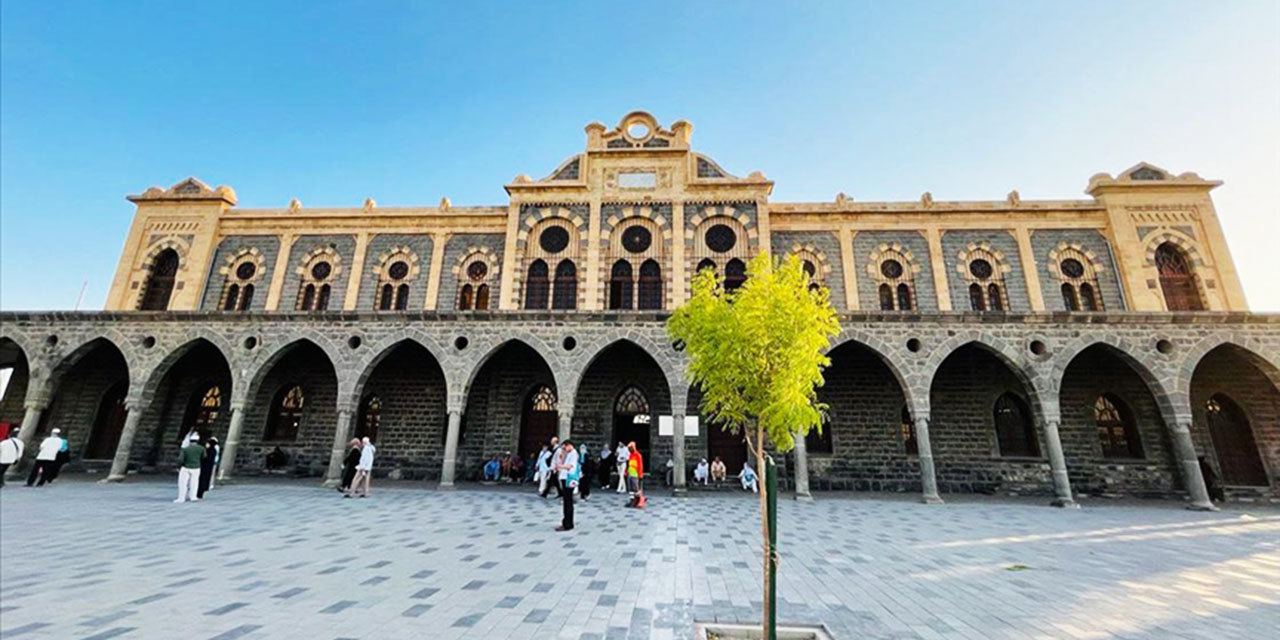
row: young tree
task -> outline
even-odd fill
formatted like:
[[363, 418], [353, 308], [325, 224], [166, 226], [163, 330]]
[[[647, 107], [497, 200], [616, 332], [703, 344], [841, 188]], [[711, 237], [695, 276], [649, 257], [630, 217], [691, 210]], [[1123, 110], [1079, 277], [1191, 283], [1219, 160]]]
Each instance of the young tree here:
[[735, 291], [727, 291], [713, 270], [708, 269], [694, 276], [691, 300], [676, 310], [667, 325], [671, 337], [684, 343], [689, 359], [688, 378], [703, 391], [702, 411], [713, 424], [742, 435], [757, 461], [764, 544], [764, 638], [774, 638], [772, 623], [775, 617], [771, 570], [776, 560], [776, 550], [772, 548], [768, 514], [767, 446], [783, 453], [792, 449], [795, 437], [803, 437], [812, 429], [821, 429], [821, 418], [826, 407], [817, 401], [816, 388], [823, 383], [821, 370], [831, 362], [824, 352], [840, 328], [826, 288], [809, 289], [810, 280], [797, 257], [775, 262], [766, 252], [751, 261], [746, 282]]

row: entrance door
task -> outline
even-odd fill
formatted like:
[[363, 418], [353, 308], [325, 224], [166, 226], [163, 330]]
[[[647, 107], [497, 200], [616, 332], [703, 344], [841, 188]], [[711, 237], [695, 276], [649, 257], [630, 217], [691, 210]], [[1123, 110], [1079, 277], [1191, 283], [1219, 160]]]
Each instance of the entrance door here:
[[702, 421], [707, 435], [707, 442], [709, 462], [714, 460], [717, 455], [725, 464], [727, 475], [731, 477], [740, 472], [748, 458], [748, 451], [740, 431], [734, 432], [722, 429], [721, 425], [708, 423], [704, 417]]
[[634, 442], [642, 457], [646, 470], [655, 469], [658, 462], [651, 459], [651, 415], [647, 399], [639, 387], [629, 386], [621, 392], [615, 402], [613, 433], [611, 445], [615, 446], [618, 441], [625, 443]]
[[1171, 243], [1164, 243], [1157, 248], [1155, 259], [1160, 281], [1160, 285], [1169, 311], [1199, 311], [1204, 309], [1192, 271], [1185, 254]]
[[103, 460], [113, 458], [120, 438], [127, 415], [125, 396], [127, 389], [127, 381], [121, 381], [109, 389], [102, 398], [96, 414], [92, 432], [84, 453], [84, 459]]
[[548, 444], [551, 437], [557, 434], [558, 418], [557, 399], [554, 391], [548, 386], [542, 385], [534, 389], [526, 400], [522, 418], [519, 442], [519, 455], [526, 460], [531, 456], [540, 451], [542, 446]]
[[1207, 403], [1206, 411], [1208, 426], [1223, 476], [1222, 482], [1226, 485], [1267, 486], [1268, 482], [1247, 417], [1239, 406], [1224, 394], [1216, 394]]

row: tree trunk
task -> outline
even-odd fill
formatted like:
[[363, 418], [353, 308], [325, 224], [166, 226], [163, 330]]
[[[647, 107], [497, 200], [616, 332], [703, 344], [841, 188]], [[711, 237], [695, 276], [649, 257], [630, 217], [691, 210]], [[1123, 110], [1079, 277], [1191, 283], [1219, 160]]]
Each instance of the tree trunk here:
[[763, 547], [763, 613], [762, 626], [763, 638], [768, 639], [772, 638], [770, 624], [772, 619], [771, 584], [771, 558], [773, 550], [770, 545], [770, 535], [768, 517], [766, 465], [765, 466], [763, 446], [764, 442], [762, 426], [757, 422], [756, 427], [756, 436], [753, 448], [757, 463], [757, 484], [759, 488]]

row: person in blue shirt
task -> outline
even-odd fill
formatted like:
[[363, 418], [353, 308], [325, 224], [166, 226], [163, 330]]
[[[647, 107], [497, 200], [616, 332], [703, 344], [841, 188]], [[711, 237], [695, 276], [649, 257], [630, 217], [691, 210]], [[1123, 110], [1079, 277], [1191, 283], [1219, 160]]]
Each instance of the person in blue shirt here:
[[497, 456], [495, 456], [485, 464], [483, 470], [483, 477], [485, 481], [493, 481], [495, 482], [499, 480], [501, 471], [501, 465]]

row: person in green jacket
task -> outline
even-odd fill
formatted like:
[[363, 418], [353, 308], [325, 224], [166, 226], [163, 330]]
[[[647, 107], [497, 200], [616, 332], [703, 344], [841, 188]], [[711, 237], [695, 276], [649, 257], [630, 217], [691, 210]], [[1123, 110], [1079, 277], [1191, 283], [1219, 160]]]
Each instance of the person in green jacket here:
[[181, 450], [180, 457], [181, 466], [179, 470], [178, 483], [178, 498], [173, 502], [182, 503], [188, 500], [199, 501], [198, 488], [201, 469], [201, 462], [204, 455], [204, 448], [198, 436], [191, 438]]

